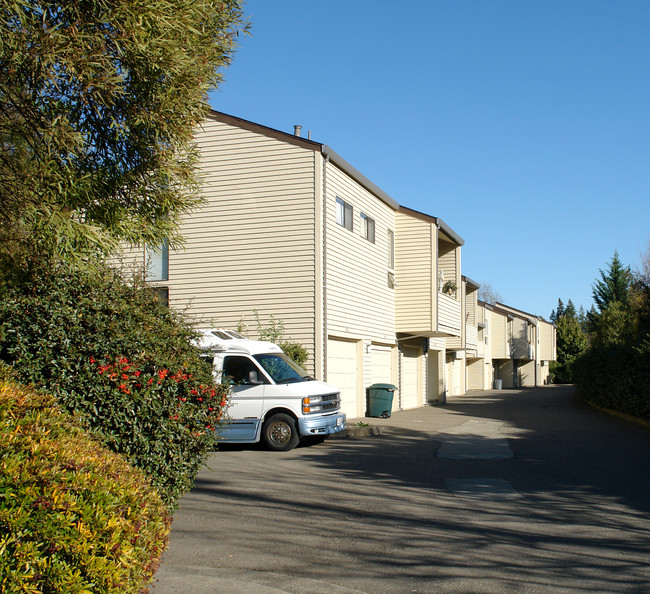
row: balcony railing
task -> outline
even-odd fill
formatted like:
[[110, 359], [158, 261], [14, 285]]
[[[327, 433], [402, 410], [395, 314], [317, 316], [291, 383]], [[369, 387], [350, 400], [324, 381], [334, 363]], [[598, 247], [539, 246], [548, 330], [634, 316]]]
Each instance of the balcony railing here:
[[455, 336], [460, 336], [461, 332], [461, 305], [459, 301], [445, 294], [438, 292], [438, 324], [439, 330]]
[[478, 330], [475, 326], [470, 324], [466, 324], [466, 349], [476, 349], [478, 344]]

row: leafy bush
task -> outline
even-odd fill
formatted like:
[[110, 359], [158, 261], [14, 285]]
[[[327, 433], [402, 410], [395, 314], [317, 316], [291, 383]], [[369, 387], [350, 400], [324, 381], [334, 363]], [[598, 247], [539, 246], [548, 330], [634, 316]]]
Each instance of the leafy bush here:
[[6, 287], [0, 303], [0, 359], [12, 365], [22, 383], [33, 384], [55, 395], [63, 407], [83, 419], [86, 427], [94, 429], [111, 449], [124, 454], [132, 464], [145, 470], [159, 489], [164, 501], [173, 507], [177, 499], [190, 488], [203, 461], [215, 444], [215, 429], [226, 403], [226, 388], [214, 385], [211, 368], [200, 357], [200, 352], [191, 342], [195, 333], [181, 317], [159, 302], [146, 287], [128, 284], [114, 271], [107, 269], [100, 273], [62, 268], [42, 274], [30, 282]]
[[603, 408], [617, 411], [634, 416], [650, 420], [650, 343], [646, 342], [639, 347], [622, 344], [618, 344], [589, 350], [579, 357], [575, 364], [575, 382], [577, 395], [582, 399]]
[[309, 351], [303, 346], [286, 338], [285, 335], [284, 321], [276, 319], [274, 315], [270, 315], [268, 325], [264, 328], [258, 313], [255, 309], [254, 314], [256, 318], [258, 340], [271, 342], [277, 344], [288, 357], [300, 365], [304, 365], [307, 361], [309, 357]]
[[0, 590], [4, 592], [140, 592], [152, 578], [167, 542], [170, 520], [167, 508], [142, 471], [132, 468], [123, 457], [107, 450], [75, 424], [71, 416], [61, 411], [52, 396], [40, 394], [0, 379]]

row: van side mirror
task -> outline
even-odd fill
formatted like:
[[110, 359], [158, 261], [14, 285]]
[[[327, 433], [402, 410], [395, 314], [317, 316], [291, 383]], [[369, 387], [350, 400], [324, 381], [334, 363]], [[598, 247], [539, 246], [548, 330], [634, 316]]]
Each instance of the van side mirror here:
[[249, 384], [254, 385], [260, 385], [264, 382], [260, 380], [257, 371], [253, 370], [249, 372]]

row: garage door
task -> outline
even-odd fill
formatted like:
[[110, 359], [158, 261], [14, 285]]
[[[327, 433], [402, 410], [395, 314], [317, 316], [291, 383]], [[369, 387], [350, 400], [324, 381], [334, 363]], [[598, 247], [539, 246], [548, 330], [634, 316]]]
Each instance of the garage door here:
[[392, 349], [390, 346], [378, 345], [373, 344], [371, 352], [371, 384], [380, 383], [393, 383], [392, 366]]
[[421, 383], [419, 371], [420, 349], [404, 347], [402, 354], [402, 375], [400, 399], [401, 399], [401, 405], [403, 409], [415, 408], [421, 405], [422, 401], [421, 394]]
[[328, 339], [327, 368], [327, 382], [335, 386], [340, 390], [342, 403], [342, 410], [350, 419], [365, 415], [365, 410], [358, 410], [358, 371], [357, 346], [356, 342], [333, 339]]
[[470, 360], [467, 360], [467, 388], [473, 390], [479, 390], [483, 388], [483, 379], [482, 375], [484, 364], [483, 359], [474, 359]]
[[448, 354], [447, 367], [447, 388], [449, 396], [457, 396], [461, 394], [461, 362]]

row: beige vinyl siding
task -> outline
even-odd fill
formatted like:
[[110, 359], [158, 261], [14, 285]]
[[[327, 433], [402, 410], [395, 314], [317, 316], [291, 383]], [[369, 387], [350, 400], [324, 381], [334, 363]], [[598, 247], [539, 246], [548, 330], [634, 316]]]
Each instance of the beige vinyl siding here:
[[491, 334], [492, 356], [493, 359], [505, 359], [510, 357], [508, 344], [507, 321], [506, 316], [491, 311]]
[[457, 359], [449, 353], [447, 355], [447, 390], [449, 396], [458, 396], [462, 394], [461, 374], [464, 367], [464, 360]]
[[505, 360], [495, 361], [496, 372], [495, 379], [502, 379], [502, 388], [511, 388], [515, 387], [513, 380], [513, 361], [509, 359]]
[[143, 246], [136, 245], [125, 243], [120, 243], [120, 253], [112, 256], [108, 259], [108, 264], [121, 270], [127, 277], [133, 275], [142, 276], [145, 271], [145, 251]]
[[[328, 335], [359, 337], [373, 341], [393, 343], [395, 339], [395, 290], [388, 286], [388, 230], [395, 230], [394, 211], [332, 163], [328, 162], [326, 166], [326, 251], [325, 288], [327, 304]], [[353, 229], [349, 230], [336, 222], [336, 200], [337, 196], [353, 207]], [[363, 238], [360, 215], [361, 211], [375, 220], [375, 243]]]
[[438, 322], [437, 326], [439, 331], [444, 332], [450, 335], [460, 337], [462, 332], [461, 315], [461, 302], [452, 297], [442, 293], [438, 293]]
[[460, 312], [458, 316], [454, 314], [449, 318], [449, 314], [457, 310], [455, 299], [450, 295], [442, 293], [438, 296], [439, 302], [445, 302], [448, 307], [439, 307], [440, 322], [445, 324], [446, 328], [453, 327], [455, 318], [459, 317], [456, 324], [459, 328], [458, 336], [447, 338], [447, 349], [457, 351], [467, 348], [466, 337], [466, 324], [464, 323], [466, 310], [466, 300], [465, 296], [466, 290], [466, 283], [462, 282], [458, 290], [460, 297], [458, 304], [460, 307]]
[[483, 374], [485, 365], [483, 359], [472, 359], [466, 361], [467, 385], [467, 390], [481, 390], [484, 386]]
[[361, 376], [360, 363], [360, 349], [361, 341], [349, 341], [330, 338], [328, 342], [328, 358], [327, 381], [339, 389], [341, 396], [341, 409], [348, 418], [360, 417], [365, 415], [365, 402], [359, 397]]
[[439, 241], [438, 268], [444, 279], [443, 283], [450, 281], [456, 282], [458, 295], [460, 292], [460, 282], [459, 273], [460, 269], [459, 262], [459, 248], [454, 244], [444, 241]]
[[456, 351], [458, 351], [462, 349], [462, 340], [460, 336], [456, 336], [458, 337], [452, 337], [445, 339], [447, 340], [447, 344], [446, 346], [447, 350]]
[[476, 326], [478, 323], [478, 316], [477, 291], [474, 289], [472, 289], [467, 291], [465, 299], [466, 307], [466, 323], [469, 325]]
[[184, 219], [182, 226], [186, 249], [169, 252], [169, 270], [170, 304], [188, 313], [203, 325], [235, 327], [242, 322], [248, 326], [249, 335], [255, 336], [256, 325], [254, 311], [258, 312], [262, 322], [267, 323], [271, 315], [284, 322], [286, 336], [314, 352], [317, 257], [321, 247], [316, 245], [315, 156], [313, 151], [208, 118], [195, 137], [201, 149], [200, 168], [205, 205]]
[[396, 218], [396, 318], [397, 332], [413, 333], [436, 330], [436, 295], [437, 291], [436, 268], [436, 244], [435, 239], [437, 230], [433, 224], [397, 211]]
[[547, 322], [541, 321], [539, 325], [540, 338], [539, 359], [545, 361], [550, 361], [555, 360], [555, 329], [553, 325]]
[[401, 410], [412, 409], [423, 405], [422, 390], [422, 375], [423, 371], [422, 354], [422, 349], [411, 347], [403, 347], [401, 354], [401, 376], [399, 400]]
[[528, 336], [528, 325], [525, 320], [518, 318], [514, 318], [512, 321], [513, 357], [516, 359], [529, 359]]
[[394, 384], [395, 380], [394, 365], [393, 361], [395, 356], [395, 347], [388, 345], [384, 345], [372, 344], [370, 350], [370, 369], [371, 371], [368, 385], [379, 383], [387, 383]]
[[517, 372], [518, 374], [518, 387], [531, 387], [535, 386], [536, 379], [535, 377], [536, 365], [534, 360], [530, 361], [522, 362], [518, 368]]

